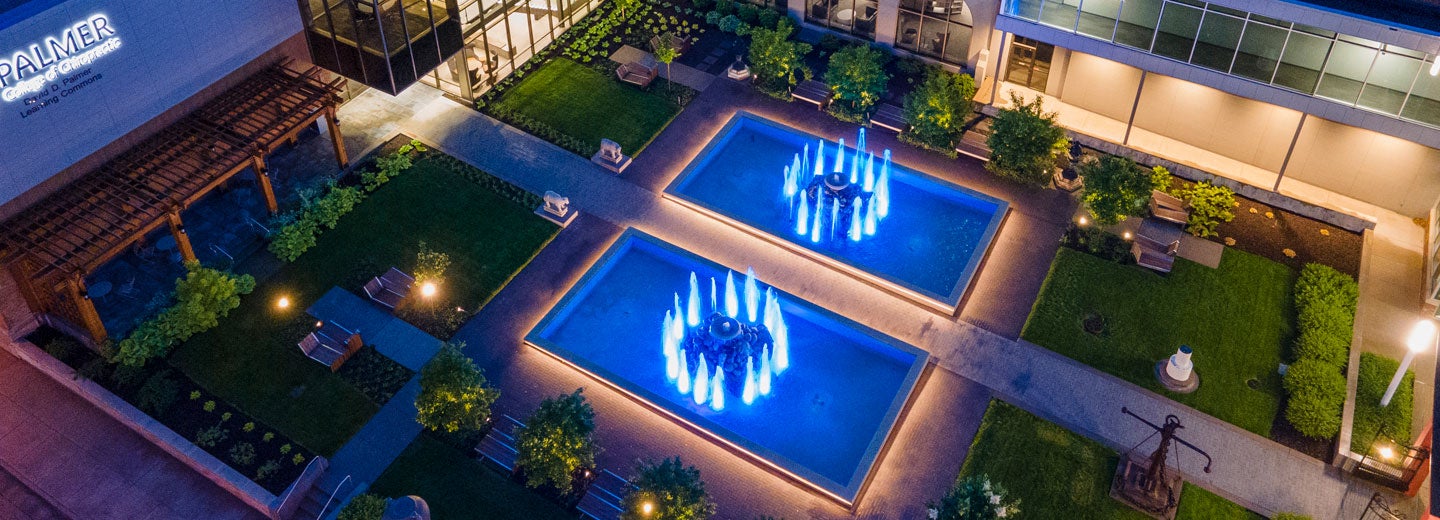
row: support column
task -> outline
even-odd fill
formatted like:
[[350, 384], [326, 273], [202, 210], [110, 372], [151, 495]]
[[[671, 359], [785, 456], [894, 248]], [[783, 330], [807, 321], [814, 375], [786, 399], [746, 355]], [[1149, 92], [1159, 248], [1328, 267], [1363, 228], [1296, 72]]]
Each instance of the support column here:
[[89, 295], [82, 276], [78, 273], [73, 276], [68, 284], [70, 296], [75, 303], [83, 325], [97, 344], [103, 344], [109, 336], [95, 306]]
[[192, 246], [180, 217], [178, 209], [175, 209], [167, 214], [167, 218], [171, 232], [177, 244], [178, 249], [182, 256], [182, 260], [186, 263], [194, 262], [198, 261]]
[[996, 103], [998, 96], [998, 88], [999, 80], [1002, 75], [1008, 53], [1010, 34], [1002, 31], [1000, 37], [1000, 48], [998, 53], [994, 53], [996, 57], [994, 70], [991, 74], [991, 79], [992, 85], [990, 98], [987, 104], [992, 106]]
[[1302, 117], [1297, 125], [1297, 128], [1284, 158], [1275, 183], [1271, 191], [1278, 191], [1280, 184], [1284, 177], [1289, 163], [1299, 138], [1304, 125], [1308, 117], [1308, 113], [1302, 113]]
[[335, 106], [331, 105], [326, 108], [325, 115], [328, 130], [334, 146], [337, 162], [342, 170], [348, 167], [348, 156], [344, 146], [344, 141], [340, 129]]
[[1127, 123], [1126, 130], [1122, 141], [1122, 145], [1128, 146], [1129, 139], [1138, 110], [1138, 105], [1141, 99], [1144, 84], [1149, 72], [1142, 69], [1142, 75], [1139, 81], [1129, 117]]
[[270, 214], [275, 215], [278, 211], [278, 204], [274, 193], [272, 184], [263, 155], [256, 155], [252, 157], [252, 166], [256, 173], [257, 180], [267, 208]]

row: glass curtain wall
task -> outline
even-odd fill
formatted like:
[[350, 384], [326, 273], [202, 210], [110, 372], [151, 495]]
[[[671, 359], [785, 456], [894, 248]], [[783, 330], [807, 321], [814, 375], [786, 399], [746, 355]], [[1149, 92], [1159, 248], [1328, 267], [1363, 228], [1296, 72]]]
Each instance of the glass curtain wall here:
[[459, 49], [462, 41], [459, 20], [455, 17], [456, 7], [455, 0], [303, 0], [300, 4], [306, 28], [306, 39], [316, 64], [377, 89], [396, 94], [433, 69]]
[[1087, 37], [1095, 38], [1196, 66], [1440, 128], [1440, 68], [1434, 55], [1193, 0], [1004, 0], [1001, 14], [1042, 24]]
[[544, 49], [574, 24], [592, 11], [602, 0], [460, 0], [458, 14], [464, 45], [460, 51], [424, 79], [426, 83], [440, 88], [451, 95], [470, 100], [479, 96]]
[[973, 18], [968, 5], [961, 0], [901, 0], [896, 35], [896, 46], [947, 63], [964, 66], [968, 60], [971, 35], [973, 31]]
[[805, 11], [806, 21], [874, 42], [876, 22], [878, 11], [878, 0], [805, 0], [807, 7]]

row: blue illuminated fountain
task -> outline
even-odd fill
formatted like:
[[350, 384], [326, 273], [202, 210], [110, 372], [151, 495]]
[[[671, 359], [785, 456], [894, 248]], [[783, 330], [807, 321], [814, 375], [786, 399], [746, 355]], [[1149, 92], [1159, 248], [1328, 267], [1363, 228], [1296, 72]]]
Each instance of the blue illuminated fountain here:
[[725, 410], [727, 394], [739, 395], [743, 404], [750, 405], [758, 398], [770, 395], [774, 386], [773, 380], [789, 367], [789, 336], [779, 301], [770, 287], [762, 295], [753, 269], [748, 269], [743, 282], [743, 295], [737, 288], [734, 271], [727, 272], [723, 295], [719, 294], [718, 281], [710, 277], [708, 306], [703, 305], [699, 278], [692, 270], [689, 280], [689, 294], [683, 309], [679, 291], [674, 294], [673, 309], [667, 311], [663, 322], [662, 341], [666, 377], [681, 395], [691, 395], [695, 404], [709, 407], [716, 412]]
[[[844, 138], [839, 140], [829, 168], [825, 167], [825, 141], [818, 138], [813, 161], [811, 161], [808, 144], [792, 158], [791, 165], [784, 167], [783, 195], [787, 210], [794, 222], [796, 235], [813, 243], [819, 243], [823, 240], [846, 240], [857, 242], [876, 233], [879, 223], [888, 216], [890, 205], [890, 175], [891, 155], [888, 149], [883, 152], [877, 175], [875, 152], [866, 150], [865, 129], [861, 127], [853, 154], [846, 149]], [[846, 173], [846, 155], [851, 155]]]

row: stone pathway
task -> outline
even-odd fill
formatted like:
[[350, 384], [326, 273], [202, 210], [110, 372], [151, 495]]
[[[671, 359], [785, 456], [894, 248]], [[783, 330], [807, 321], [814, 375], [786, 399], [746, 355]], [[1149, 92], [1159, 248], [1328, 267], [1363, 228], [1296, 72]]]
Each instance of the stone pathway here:
[[418, 372], [425, 363], [439, 351], [440, 341], [360, 296], [338, 287], [333, 287], [306, 310], [308, 314], [322, 321], [333, 321], [350, 330], [360, 334], [365, 344], [374, 345], [377, 351], [404, 366]]
[[[662, 78], [671, 79], [670, 73], [674, 75], [673, 81], [699, 91], [704, 91], [715, 80], [715, 76], [684, 64], [672, 63], [668, 68], [663, 64], [659, 64], [659, 73]], [[654, 58], [651, 53], [631, 46], [625, 45], [610, 56], [610, 60], [621, 64], [645, 60]]]
[[932, 352], [941, 368], [987, 386], [1014, 403], [1123, 452], [1147, 436], [1119, 414], [1123, 405], [1155, 421], [1174, 413], [1184, 421], [1188, 440], [1210, 449], [1216, 460], [1213, 473], [1200, 472], [1195, 459], [1183, 460], [1181, 469], [1192, 480], [1260, 513], [1296, 511], [1327, 519], [1341, 511], [1352, 518], [1369, 492], [1329, 473], [1325, 465], [1278, 444], [1033, 345], [1008, 339], [965, 322], [925, 312], [878, 289], [822, 267], [765, 242], [688, 211], [555, 146], [461, 106], [435, 104], [422, 110], [401, 126], [407, 132], [463, 160], [537, 193], [552, 189], [569, 196], [579, 210], [622, 227], [633, 226], [734, 268], [752, 264], [773, 285]]

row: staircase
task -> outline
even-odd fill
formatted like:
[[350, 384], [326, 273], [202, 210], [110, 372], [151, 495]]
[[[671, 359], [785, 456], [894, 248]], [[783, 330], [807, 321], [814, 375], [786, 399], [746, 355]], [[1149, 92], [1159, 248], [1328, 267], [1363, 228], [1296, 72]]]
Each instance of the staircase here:
[[324, 515], [335, 514], [341, 506], [341, 502], [353, 491], [356, 485], [355, 481], [347, 476], [336, 486], [324, 485], [318, 485], [312, 488], [302, 499], [301, 503], [296, 512], [290, 519], [295, 520], [305, 520], [320, 519]]

